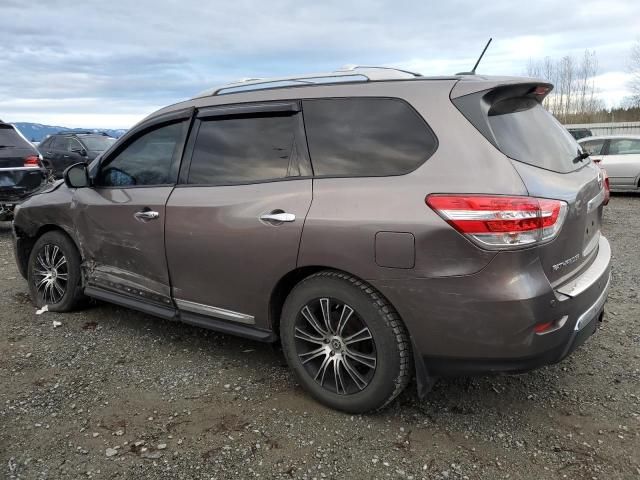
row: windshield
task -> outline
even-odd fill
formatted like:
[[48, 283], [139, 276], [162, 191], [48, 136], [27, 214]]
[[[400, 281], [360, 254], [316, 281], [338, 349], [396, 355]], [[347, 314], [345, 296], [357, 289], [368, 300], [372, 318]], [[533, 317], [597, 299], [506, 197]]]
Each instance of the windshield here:
[[582, 166], [586, 162], [580, 162], [577, 158], [582, 149], [568, 131], [541, 105], [537, 103], [533, 107], [515, 112], [488, 116], [488, 120], [500, 150], [511, 158], [542, 168], [562, 173], [573, 171]]
[[85, 145], [88, 150], [96, 152], [100, 152], [104, 151], [110, 147], [114, 143], [116, 139], [110, 137], [102, 136], [87, 136], [85, 137], [81, 137], [82, 141]]

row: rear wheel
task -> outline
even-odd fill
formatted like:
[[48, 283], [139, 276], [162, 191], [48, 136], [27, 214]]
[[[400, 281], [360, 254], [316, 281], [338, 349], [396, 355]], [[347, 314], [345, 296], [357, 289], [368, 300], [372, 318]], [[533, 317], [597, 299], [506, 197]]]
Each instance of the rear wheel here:
[[52, 231], [44, 234], [36, 241], [30, 255], [28, 267], [28, 279], [30, 295], [33, 302], [40, 307], [47, 305], [50, 311], [64, 312], [73, 310], [83, 298], [81, 283], [81, 258], [75, 246], [69, 237], [60, 231]]
[[326, 271], [310, 276], [295, 287], [285, 302], [280, 328], [283, 347], [288, 363], [303, 387], [317, 400], [333, 408], [353, 413], [360, 413], [381, 408], [391, 402], [408, 384], [412, 370], [412, 360], [408, 335], [395, 309], [377, 292], [369, 285], [347, 274], [331, 271]]

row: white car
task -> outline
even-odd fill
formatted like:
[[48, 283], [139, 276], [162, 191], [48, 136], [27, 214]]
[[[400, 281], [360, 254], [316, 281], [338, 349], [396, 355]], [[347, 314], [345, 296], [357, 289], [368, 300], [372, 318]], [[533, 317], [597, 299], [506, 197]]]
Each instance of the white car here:
[[640, 135], [608, 135], [584, 138], [578, 141], [584, 150], [589, 153], [593, 161], [599, 163], [601, 167], [605, 169], [609, 177], [611, 191], [640, 191]]

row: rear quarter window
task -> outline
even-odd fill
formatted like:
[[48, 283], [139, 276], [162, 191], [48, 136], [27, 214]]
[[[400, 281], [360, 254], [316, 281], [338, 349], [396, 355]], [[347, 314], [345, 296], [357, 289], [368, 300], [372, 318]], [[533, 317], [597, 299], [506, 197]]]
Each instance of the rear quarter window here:
[[381, 98], [333, 98], [303, 100], [303, 111], [308, 144], [315, 176], [385, 176], [406, 174], [414, 170], [424, 163], [437, 149], [437, 139], [424, 120], [405, 102], [399, 99]]

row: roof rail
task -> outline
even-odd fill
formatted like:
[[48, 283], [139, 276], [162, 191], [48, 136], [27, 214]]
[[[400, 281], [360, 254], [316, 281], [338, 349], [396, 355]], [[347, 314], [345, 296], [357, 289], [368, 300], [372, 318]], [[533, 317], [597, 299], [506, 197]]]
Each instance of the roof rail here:
[[84, 130], [80, 129], [77, 130], [71, 129], [67, 130], [64, 130], [56, 132], [55, 135], [72, 135], [76, 134], [89, 135], [99, 135], [106, 136], [110, 137], [110, 136], [107, 132], [99, 131]]
[[332, 72], [299, 75], [275, 78], [249, 78], [208, 89], [198, 94], [194, 98], [235, 93], [246, 91], [296, 86], [340, 83], [411, 79], [422, 76], [418, 73], [389, 67], [346, 65]]

